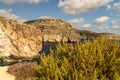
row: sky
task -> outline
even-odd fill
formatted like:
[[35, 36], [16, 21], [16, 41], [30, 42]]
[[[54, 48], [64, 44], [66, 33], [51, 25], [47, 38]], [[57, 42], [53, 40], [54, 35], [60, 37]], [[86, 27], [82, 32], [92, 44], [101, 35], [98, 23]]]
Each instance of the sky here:
[[112, 33], [119, 34], [120, 36], [120, 0], [0, 0], [0, 16], [3, 16], [9, 19], [20, 21], [22, 22], [36, 19], [45, 18], [51, 18], [64, 19], [65, 21], [70, 23], [75, 28], [82, 30], [87, 30], [97, 32]]

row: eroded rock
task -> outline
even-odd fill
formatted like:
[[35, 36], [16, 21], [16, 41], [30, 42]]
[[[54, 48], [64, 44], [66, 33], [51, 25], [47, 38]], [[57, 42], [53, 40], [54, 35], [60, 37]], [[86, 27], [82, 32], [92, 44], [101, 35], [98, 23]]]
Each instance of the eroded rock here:
[[23, 23], [14, 22], [6, 19], [2, 17], [0, 17], [0, 59], [3, 59], [3, 61], [17, 60], [25, 58], [25, 59], [30, 58], [31, 58], [37, 55], [40, 50], [41, 50], [42, 46], [41, 31], [35, 27], [23, 24]]
[[37, 27], [41, 30], [42, 34], [42, 40], [45, 42], [59, 42], [63, 41], [64, 42], [69, 42], [67, 41], [71, 42], [74, 42], [80, 39], [80, 34], [77, 33], [74, 28], [71, 27], [73, 26], [61, 19], [46, 18], [44, 18], [42, 19], [34, 20], [26, 22], [24, 23], [29, 24]]

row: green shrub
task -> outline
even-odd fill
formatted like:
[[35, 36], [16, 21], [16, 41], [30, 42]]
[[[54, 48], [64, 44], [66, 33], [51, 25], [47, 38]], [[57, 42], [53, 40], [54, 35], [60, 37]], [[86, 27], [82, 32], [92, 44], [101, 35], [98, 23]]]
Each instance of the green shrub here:
[[81, 44], [77, 43], [74, 45], [68, 43], [60, 44], [57, 46], [57, 50], [55, 51], [51, 50], [50, 54], [49, 55], [41, 54], [40, 59], [40, 63], [38, 67], [34, 70], [34, 76], [33, 80], [120, 80], [120, 48], [118, 43], [117, 45], [117, 42], [109, 40], [107, 40], [102, 37], [96, 39], [91, 42], [87, 41], [84, 42], [86, 43]]

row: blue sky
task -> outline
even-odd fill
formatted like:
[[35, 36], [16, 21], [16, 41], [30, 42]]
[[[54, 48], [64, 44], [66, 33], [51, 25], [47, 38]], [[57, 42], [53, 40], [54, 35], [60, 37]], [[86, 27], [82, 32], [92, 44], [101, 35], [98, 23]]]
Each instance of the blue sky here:
[[67, 22], [69, 22], [74, 26], [72, 27], [77, 28], [81, 30], [88, 30], [98, 32], [106, 32], [120, 34], [120, 0], [0, 0], [0, 16], [3, 16], [9, 19], [11, 19], [21, 21], [31, 20], [36, 19], [49, 17], [47, 18], [54, 18], [63, 19]]

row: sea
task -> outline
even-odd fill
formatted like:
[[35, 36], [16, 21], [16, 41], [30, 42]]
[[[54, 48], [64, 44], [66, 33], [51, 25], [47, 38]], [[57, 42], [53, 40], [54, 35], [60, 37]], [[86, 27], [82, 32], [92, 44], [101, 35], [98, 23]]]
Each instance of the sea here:
[[[50, 52], [50, 49], [55, 50], [56, 50], [56, 46], [60, 43], [56, 42], [43, 42], [42, 45], [42, 50], [38, 53], [40, 54], [44, 53], [43, 52], [47, 54], [51, 53]], [[6, 66], [11, 65], [16, 63], [4, 63], [0, 62], [0, 66]], [[81, 40], [80, 43], [83, 43], [85, 41]], [[120, 44], [120, 39], [118, 42], [119, 46]], [[33, 60], [38, 61], [36, 59]], [[74, 44], [76, 43], [71, 43]]]

